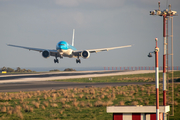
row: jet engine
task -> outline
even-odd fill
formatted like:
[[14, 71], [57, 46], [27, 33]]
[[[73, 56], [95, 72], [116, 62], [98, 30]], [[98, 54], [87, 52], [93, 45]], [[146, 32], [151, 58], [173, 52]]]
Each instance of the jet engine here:
[[50, 56], [50, 52], [48, 50], [44, 50], [42, 53], [42, 55], [44, 58], [48, 58]]
[[83, 51], [81, 54], [81, 56], [85, 59], [89, 58], [90, 56], [90, 52], [88, 51]]

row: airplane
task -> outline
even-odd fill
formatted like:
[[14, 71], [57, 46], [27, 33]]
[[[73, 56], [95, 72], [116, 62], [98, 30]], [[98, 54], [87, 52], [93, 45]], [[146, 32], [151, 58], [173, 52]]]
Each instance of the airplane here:
[[59, 56], [61, 60], [63, 57], [76, 58], [76, 63], [81, 63], [81, 60], [78, 58], [81, 57], [85, 59], [89, 58], [90, 57], [90, 53], [95, 53], [103, 51], [107, 51], [115, 49], [122, 48], [131, 47], [132, 45], [121, 46], [115, 47], [106, 48], [94, 49], [81, 50], [77, 50], [74, 46], [74, 37], [75, 29], [73, 29], [72, 44], [72, 45], [69, 44], [65, 41], [61, 41], [57, 43], [56, 48], [57, 49], [48, 49], [34, 48], [21, 46], [9, 44], [7, 44], [7, 46], [18, 47], [18, 48], [22, 48], [35, 51], [42, 52], [42, 56], [45, 58], [47, 58], [51, 56], [55, 56], [54, 63], [59, 63], [59, 60], [57, 59]]

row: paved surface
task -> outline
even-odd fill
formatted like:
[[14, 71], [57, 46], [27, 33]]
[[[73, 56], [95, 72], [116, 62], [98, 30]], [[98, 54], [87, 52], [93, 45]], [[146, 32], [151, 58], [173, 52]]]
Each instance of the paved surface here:
[[58, 89], [73, 88], [77, 87], [77, 88], [94, 87], [98, 87], [115, 86], [120, 86], [136, 84], [141, 84], [139, 85], [146, 84], [154, 84], [154, 82], [152, 83], [148, 83], [146, 82], [142, 83], [138, 82], [130, 83], [123, 83], [125, 82], [121, 83], [81, 83], [65, 82], [48, 81], [45, 81], [41, 82], [33, 82], [17, 83], [0, 84], [0, 92], [11, 92], [26, 91], [30, 91], [45, 90]]
[[45, 90], [56, 89], [68, 88], [81, 87], [81, 88], [88, 87], [96, 87], [115, 86], [120, 86], [134, 84], [155, 84], [153, 83], [142, 83], [138, 82], [132, 83], [79, 83], [67, 82], [47, 81], [48, 80], [64, 79], [83, 78], [99, 77], [106, 76], [126, 75], [131, 74], [153, 73], [156, 71], [152, 70], [140, 70], [138, 71], [86, 71], [66, 72], [60, 72], [48, 73], [28, 74], [4, 75], [0, 75], [0, 92], [8, 92], [27, 91]]
[[60, 72], [46, 73], [30, 74], [23, 74], [7, 75], [0, 75], [0, 84], [3, 83], [10, 83], [25, 82], [40, 81], [55, 80], [66, 79], [83, 78], [99, 77], [108, 76], [112, 76], [123, 75], [134, 74], [149, 73], [153, 73], [156, 71], [152, 70], [140, 70], [136, 71], [84, 71], [68, 72]]

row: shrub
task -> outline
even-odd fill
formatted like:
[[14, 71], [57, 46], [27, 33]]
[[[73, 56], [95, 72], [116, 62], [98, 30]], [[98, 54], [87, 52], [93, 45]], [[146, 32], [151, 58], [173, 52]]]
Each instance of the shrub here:
[[43, 104], [41, 107], [44, 111], [45, 107]]
[[57, 107], [59, 106], [55, 103], [53, 103], [52, 102], [51, 107]]
[[119, 105], [123, 106], [124, 105], [124, 101], [120, 101], [119, 104]]
[[79, 98], [81, 98], [85, 95], [81, 94], [80, 93]]
[[92, 107], [92, 104], [88, 102], [87, 105], [88, 107]]
[[49, 104], [47, 101], [44, 101], [43, 103], [47, 108]]
[[29, 112], [29, 106], [27, 105], [25, 105], [25, 109], [24, 107], [25, 112]]
[[39, 108], [39, 103], [38, 102], [34, 102], [36, 103], [34, 104], [36, 108]]
[[98, 107], [103, 106], [103, 102], [101, 101], [96, 101], [94, 104], [95, 107]]
[[47, 95], [44, 95], [44, 99], [46, 100], [47, 99]]
[[134, 101], [130, 104], [134, 105], [138, 105], [138, 101]]
[[149, 100], [146, 100], [144, 101], [145, 105], [149, 105]]
[[84, 102], [80, 102], [80, 106], [83, 107], [85, 106], [85, 103]]
[[29, 111], [32, 112], [33, 112], [34, 108], [33, 110], [33, 107], [29, 107]]
[[17, 114], [17, 116], [21, 119], [23, 119], [24, 118], [22, 112], [19, 111]]
[[76, 70], [71, 68], [67, 68], [63, 71], [76, 71]]
[[8, 110], [7, 113], [9, 115], [13, 114], [12, 113], [12, 110]]
[[79, 103], [75, 101], [73, 102], [73, 106], [77, 107]]
[[62, 104], [65, 104], [66, 100], [66, 98], [61, 98], [60, 101]]
[[60, 110], [59, 113], [62, 114], [63, 114], [63, 111], [65, 110]]
[[111, 101], [107, 101], [106, 104], [108, 106], [113, 104], [113, 102]]
[[71, 106], [67, 104], [66, 104], [61, 107], [63, 108], [70, 108]]
[[176, 101], [174, 101], [174, 105], [177, 106], [178, 104], [178, 102]]
[[101, 95], [101, 99], [104, 99], [104, 95]]
[[1, 112], [4, 112], [2, 113], [6, 112], [6, 107], [4, 105], [1, 109]]

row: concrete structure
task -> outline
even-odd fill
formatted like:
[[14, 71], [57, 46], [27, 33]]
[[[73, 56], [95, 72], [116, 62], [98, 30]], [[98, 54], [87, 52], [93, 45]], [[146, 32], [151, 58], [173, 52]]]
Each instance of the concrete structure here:
[[[107, 109], [107, 113], [113, 113], [113, 120], [156, 120], [156, 106], [108, 106]], [[162, 120], [163, 118], [163, 113], [166, 113], [170, 111], [170, 106], [160, 106], [159, 109], [160, 114], [159, 115], [159, 120]]]

